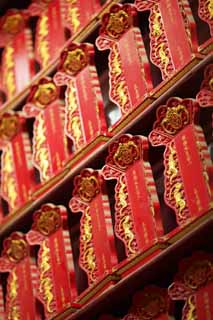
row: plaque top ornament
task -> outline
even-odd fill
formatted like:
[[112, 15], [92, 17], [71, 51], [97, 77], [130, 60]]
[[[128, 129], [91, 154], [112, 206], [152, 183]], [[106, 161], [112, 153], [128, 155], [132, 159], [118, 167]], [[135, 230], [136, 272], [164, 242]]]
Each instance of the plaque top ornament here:
[[55, 101], [59, 96], [59, 91], [57, 87], [51, 78], [47, 77], [44, 77], [36, 84], [32, 86], [28, 97], [27, 104], [32, 104], [40, 109], [45, 109], [47, 105], [48, 105]]
[[0, 118], [0, 144], [3, 144], [8, 142], [12, 140], [16, 135], [19, 131], [20, 127], [20, 120], [17, 114], [13, 113], [4, 113]]
[[98, 34], [105, 37], [109, 37], [115, 40], [119, 39], [126, 31], [134, 25], [134, 17], [135, 19], [137, 13], [136, 9], [133, 5], [129, 4], [119, 5], [121, 4], [116, 4], [112, 6], [111, 7], [108, 13], [104, 14], [102, 18], [102, 25]]
[[7, 257], [9, 261], [13, 263], [17, 263], [24, 259], [29, 254], [29, 250], [28, 245], [25, 239], [25, 235], [22, 234], [18, 232], [14, 232], [9, 236], [11, 237], [6, 238], [3, 243], [3, 251], [2, 256], [3, 256]]
[[59, 67], [58, 70], [67, 74], [71, 76], [75, 76], [90, 63], [94, 56], [94, 50], [92, 45], [87, 43], [78, 44], [72, 43], [68, 46], [68, 47], [63, 50], [61, 54]]
[[46, 204], [42, 206], [40, 210], [36, 211], [34, 214], [34, 222], [32, 228], [32, 229], [37, 231], [43, 235], [48, 236], [56, 231], [60, 228], [62, 224], [61, 217], [61, 211], [60, 206], [54, 206], [50, 204]]

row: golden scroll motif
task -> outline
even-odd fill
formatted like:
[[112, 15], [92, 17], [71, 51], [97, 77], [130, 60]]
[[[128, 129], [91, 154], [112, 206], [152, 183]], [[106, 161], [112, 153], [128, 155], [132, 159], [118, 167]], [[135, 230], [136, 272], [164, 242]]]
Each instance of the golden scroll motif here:
[[14, 69], [14, 65], [15, 67], [14, 60], [14, 49], [12, 46], [8, 45], [9, 46], [6, 46], [4, 50], [5, 60], [5, 66], [3, 74], [3, 82], [6, 88], [7, 92], [7, 98], [10, 99], [15, 95], [16, 91], [16, 87]]
[[47, 309], [48, 313], [53, 313], [53, 307], [52, 309], [51, 304], [52, 302], [54, 297], [52, 292], [53, 288], [52, 280], [49, 275], [48, 273], [49, 273], [51, 268], [50, 263], [50, 250], [47, 246], [46, 244], [46, 240], [45, 240], [42, 245], [41, 248], [41, 255], [40, 274], [40, 283], [39, 290], [42, 295], [44, 297], [46, 309]]
[[39, 45], [38, 46], [38, 51], [40, 55], [42, 61], [42, 65], [45, 66], [49, 63], [50, 59], [47, 36], [48, 36], [48, 16], [46, 15], [42, 15], [41, 18], [39, 25], [38, 36]]
[[118, 213], [118, 222], [116, 225], [116, 229], [118, 237], [120, 237], [126, 244], [128, 252], [128, 254], [135, 254], [137, 249], [134, 242], [135, 238], [135, 236], [132, 230], [133, 230], [133, 222], [129, 213], [132, 213], [129, 209], [127, 201], [128, 201], [128, 194], [126, 190], [125, 178], [126, 177], [122, 176], [120, 177], [118, 187], [116, 188], [117, 200], [116, 207], [119, 208]]
[[127, 13], [127, 12], [121, 9], [121, 10], [118, 11], [114, 13], [110, 13], [109, 19], [108, 23], [106, 27], [106, 32], [109, 36], [113, 38], [117, 38], [121, 35], [130, 27], [131, 23], [131, 18]]
[[66, 0], [68, 7], [68, 24], [69, 22], [72, 28], [73, 33], [76, 33], [78, 30], [80, 26], [80, 18], [79, 20], [80, 15], [79, 8], [77, 6], [77, 0]]
[[173, 135], [177, 134], [182, 128], [188, 124], [189, 124], [190, 120], [189, 112], [185, 106], [183, 105], [179, 104], [177, 105], [167, 109], [166, 114], [161, 123], [162, 127], [166, 133]]
[[2, 166], [3, 170], [2, 175], [2, 192], [8, 200], [10, 207], [12, 210], [16, 208], [16, 204], [18, 199], [18, 195], [16, 181], [14, 174], [13, 161], [13, 157], [10, 145], [7, 145], [4, 150], [2, 156]]
[[49, 179], [49, 175], [48, 170], [49, 172], [48, 150], [46, 146], [46, 130], [43, 115], [42, 113], [39, 113], [36, 120], [38, 126], [34, 126], [35, 130], [34, 137], [34, 160], [38, 167], [41, 171], [42, 179], [43, 180], [45, 181]]
[[95, 274], [96, 266], [96, 259], [94, 250], [92, 242], [92, 228], [90, 212], [90, 208], [88, 207], [87, 207], [84, 213], [83, 220], [81, 226], [81, 246], [82, 244], [81, 250], [81, 254], [80, 259], [82, 268], [86, 270], [88, 272], [89, 276], [89, 282], [92, 283], [96, 280]]
[[19, 312], [18, 307], [16, 304], [16, 300], [18, 293], [18, 278], [15, 272], [16, 271], [13, 271], [10, 276], [11, 276], [11, 279], [10, 284], [8, 290], [9, 299], [10, 301], [8, 313], [8, 320], [21, 320], [21, 317]]

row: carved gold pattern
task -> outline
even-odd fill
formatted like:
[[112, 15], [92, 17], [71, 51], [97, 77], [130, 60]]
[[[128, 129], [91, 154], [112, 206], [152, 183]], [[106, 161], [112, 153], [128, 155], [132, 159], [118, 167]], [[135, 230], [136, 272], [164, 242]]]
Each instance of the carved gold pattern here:
[[15, 271], [12, 271], [11, 275], [9, 276], [11, 277], [9, 286], [8, 290], [9, 300], [10, 301], [9, 305], [8, 316], [8, 320], [21, 320], [21, 316], [19, 311], [18, 308], [16, 301], [18, 294], [18, 278]]
[[151, 8], [150, 19], [150, 28], [151, 50], [151, 59], [154, 64], [158, 66], [161, 70], [163, 79], [166, 79], [169, 75], [174, 69], [174, 67], [171, 61], [171, 59], [169, 51], [168, 42], [165, 33], [163, 24], [160, 10], [158, 4], [156, 4]]
[[37, 221], [36, 222], [36, 227], [39, 232], [46, 236], [49, 235], [58, 229], [61, 224], [61, 221], [59, 213], [55, 210], [53, 209], [48, 210], [42, 211]]
[[80, 241], [81, 245], [80, 260], [80, 264], [83, 269], [88, 273], [89, 277], [89, 283], [93, 283], [96, 279], [95, 273], [96, 269], [96, 259], [93, 245], [92, 241], [93, 239], [92, 232], [92, 228], [90, 212], [90, 208], [88, 207], [87, 207], [83, 215], [81, 223], [81, 232]]
[[166, 178], [165, 185], [165, 195], [169, 205], [170, 205], [175, 209], [177, 217], [177, 221], [183, 224], [187, 217], [188, 211], [186, 207], [186, 203], [184, 195], [184, 189], [183, 184], [180, 178], [178, 163], [178, 161], [176, 151], [172, 143], [171, 143], [167, 146], [166, 151], [166, 157], [168, 157], [165, 163], [165, 180]]
[[86, 177], [82, 177], [78, 190], [78, 194], [81, 200], [88, 202], [89, 202], [100, 192], [100, 188], [99, 183], [96, 177], [92, 175], [93, 176]]
[[68, 23], [70, 23], [73, 33], [76, 33], [78, 30], [80, 26], [80, 14], [79, 9], [77, 5], [77, 0], [66, 0], [68, 7], [68, 12], [67, 16], [68, 20]]
[[110, 52], [110, 54], [109, 58], [111, 62], [110, 67], [110, 94], [113, 101], [121, 108], [121, 112], [124, 114], [128, 112], [129, 110], [129, 106], [128, 91], [127, 87], [122, 70], [122, 66], [121, 61], [118, 45], [114, 43]]
[[110, 13], [109, 19], [108, 23], [106, 27], [106, 32], [109, 36], [113, 38], [117, 38], [125, 32], [130, 26], [130, 20], [128, 14], [122, 9], [114, 13]]
[[16, 91], [16, 86], [14, 68], [15, 65], [14, 60], [14, 48], [11, 46], [9, 45], [5, 47], [4, 52], [4, 66], [3, 71], [4, 69], [3, 76], [3, 83], [6, 89], [7, 93], [7, 98], [10, 99], [15, 95]]
[[36, 119], [36, 122], [34, 128], [34, 138], [33, 143], [34, 151], [33, 155], [34, 161], [41, 173], [41, 177], [43, 181], [45, 181], [49, 179], [49, 167], [50, 169], [49, 158], [48, 149], [46, 145], [46, 130], [43, 115], [44, 114], [40, 113], [39, 114]]
[[44, 296], [45, 306], [48, 313], [53, 313], [54, 311], [51, 305], [51, 302], [52, 304], [54, 298], [53, 293], [53, 287], [52, 280], [49, 275], [50, 269], [51, 271], [50, 260], [50, 250], [47, 245], [45, 240], [42, 245], [41, 248], [41, 254], [40, 273], [40, 280], [39, 291], [43, 298]]
[[185, 316], [184, 314], [185, 320], [197, 320], [196, 311], [195, 303], [194, 298], [195, 297], [191, 295], [187, 300], [187, 305], [186, 303], [187, 309]]
[[133, 230], [133, 222], [130, 213], [132, 212], [131, 211], [128, 204], [128, 196], [127, 189], [124, 176], [122, 175], [119, 179], [118, 186], [117, 184], [116, 191], [116, 207], [117, 211], [116, 218], [117, 221], [115, 226], [115, 230], [118, 237], [125, 243], [127, 255], [135, 254], [137, 250], [136, 245], [135, 236]]
[[166, 133], [173, 135], [174, 135], [179, 131], [186, 125], [189, 123], [190, 119], [189, 113], [187, 109], [184, 105], [179, 104], [176, 106], [174, 106], [170, 108], [168, 108], [166, 114], [161, 123], [162, 127]]
[[50, 59], [49, 49], [47, 37], [48, 35], [48, 16], [44, 14], [42, 14], [38, 27], [38, 50], [41, 60], [43, 66], [45, 66], [49, 63]]
[[27, 244], [25, 240], [23, 239], [12, 239], [10, 243], [10, 245], [6, 252], [7, 255], [10, 261], [14, 262], [18, 262], [24, 258], [25, 257], [26, 257], [28, 249], [27, 248]]
[[4, 149], [2, 156], [2, 180], [1, 185], [2, 189], [2, 193], [6, 199], [9, 203], [10, 207], [12, 210], [16, 208], [18, 199], [18, 194], [16, 181], [14, 173], [13, 161], [13, 157], [12, 152], [10, 145], [7, 145]]
[[76, 49], [68, 51], [67, 54], [67, 55], [63, 64], [63, 67], [64, 71], [69, 73], [74, 74], [78, 72], [85, 67], [88, 61], [87, 57], [85, 53], [82, 49], [78, 48], [76, 48]]
[[208, 10], [210, 15], [210, 19], [213, 19], [213, 0], [208, 0], [207, 3]]
[[116, 165], [121, 168], [124, 169], [134, 163], [134, 161], [138, 160], [140, 157], [140, 149], [133, 141], [129, 141], [124, 143], [119, 143], [119, 145], [113, 157], [113, 159]]

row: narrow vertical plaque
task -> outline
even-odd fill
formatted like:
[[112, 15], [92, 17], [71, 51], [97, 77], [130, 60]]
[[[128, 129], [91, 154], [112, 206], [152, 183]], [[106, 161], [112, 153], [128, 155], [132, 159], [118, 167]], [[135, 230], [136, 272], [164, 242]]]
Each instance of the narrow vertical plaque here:
[[203, 252], [198, 252], [193, 254], [190, 258], [181, 261], [178, 274], [175, 277], [174, 281], [168, 290], [171, 299], [176, 300], [184, 300], [185, 302], [182, 315], [182, 319], [197, 319], [195, 320], [211, 319], [213, 312], [213, 302], [212, 298], [213, 294], [213, 255], [208, 254]]
[[1, 195], [8, 203], [10, 211], [12, 211], [18, 208], [28, 200], [35, 186], [34, 175], [34, 170], [32, 164], [32, 156], [30, 140], [26, 127], [25, 119], [16, 113], [4, 113], [0, 118], [0, 148], [2, 149], [1, 162]]
[[61, 5], [61, 0], [54, 0], [50, 1], [40, 0], [34, 0], [28, 9], [31, 15], [40, 17], [36, 26], [35, 45], [35, 59], [39, 62], [42, 67], [46, 67], [49, 63], [57, 57], [65, 42], [65, 33], [63, 23]]
[[109, 146], [109, 152], [105, 165], [102, 170], [103, 176], [107, 179], [116, 179], [117, 183], [115, 187], [115, 234], [124, 242], [127, 258], [133, 257], [137, 254], [141, 253], [158, 242], [159, 238], [163, 235], [163, 228], [161, 223], [160, 210], [157, 194], [152, 173], [151, 167], [148, 161], [148, 141], [146, 137], [138, 136], [133, 136], [125, 134]]
[[101, 94], [97, 72], [94, 63], [94, 49], [93, 45], [85, 43], [79, 44], [72, 43], [62, 52], [60, 61], [59, 70], [54, 77], [54, 80], [57, 85], [67, 85], [65, 107], [66, 113], [65, 128], [67, 136], [72, 139], [76, 151], [80, 150], [83, 147], [99, 136], [106, 134], [106, 125], [104, 113], [103, 100]]
[[35, 263], [30, 256], [30, 252], [29, 247], [23, 234], [18, 232], [14, 232], [9, 237], [4, 240], [3, 245], [3, 251], [0, 260], [0, 272], [10, 272], [7, 281], [6, 312], [6, 319], [21, 319], [38, 320], [43, 319], [36, 309], [35, 290], [37, 286], [37, 276], [36, 272]]
[[213, 196], [212, 193], [212, 182], [209, 177], [212, 170], [212, 164], [203, 132], [201, 127], [195, 125], [198, 107], [198, 103], [192, 99], [188, 99], [170, 98], [166, 105], [160, 106], [157, 110], [157, 119], [149, 136], [149, 140], [153, 146], [165, 145], [164, 158], [165, 171], [164, 172], [164, 179], [165, 189], [164, 198], [167, 204], [175, 211], [177, 223], [182, 226], [211, 209]]
[[40, 210], [36, 211], [34, 214], [34, 222], [31, 229], [26, 236], [29, 244], [32, 245], [39, 245], [40, 247], [38, 254], [38, 268], [39, 274], [38, 297], [44, 305], [45, 313], [45, 319], [49, 319], [62, 312], [66, 309], [72, 306], [72, 301], [76, 298], [77, 294], [75, 280], [72, 250], [67, 223], [67, 211], [65, 207], [61, 206], [55, 206], [49, 203], [43, 205]]
[[130, 112], [140, 102], [147, 96], [152, 87], [150, 68], [143, 41], [140, 30], [136, 25], [135, 19], [136, 21], [137, 12], [134, 6], [130, 4], [114, 4], [110, 9], [102, 18], [102, 23], [96, 43], [99, 50], [110, 50], [109, 59], [110, 95], [111, 100], [120, 108], [121, 113], [123, 116]]
[[150, 12], [149, 20], [150, 36], [150, 44], [151, 50], [150, 57], [152, 61], [161, 71], [163, 80], [169, 77], [175, 72], [180, 69], [188, 63], [189, 63], [192, 58], [193, 53], [197, 52], [198, 46], [195, 21], [194, 20], [188, 0], [181, 1], [179, 0], [135, 0], [135, 5], [139, 11], [144, 11], [149, 10]]
[[111, 273], [113, 266], [117, 264], [117, 259], [115, 251], [113, 231], [109, 201], [105, 190], [103, 177], [101, 175], [99, 171], [90, 169], [84, 169], [79, 175], [75, 177], [73, 196], [70, 201], [69, 206], [73, 212], [82, 212], [83, 214], [80, 221], [80, 255], [79, 262], [81, 267], [87, 274], [89, 286], [97, 284], [100, 280]]
[[28, 13], [25, 11], [20, 11], [15, 9], [11, 9], [0, 19], [0, 45], [4, 47], [2, 58], [2, 84], [8, 100], [12, 98], [16, 94], [26, 87], [29, 83], [35, 73], [34, 64], [33, 54], [32, 35], [30, 30], [27, 26]]
[[41, 79], [37, 84], [32, 86], [28, 98], [27, 103], [24, 107], [23, 110], [28, 117], [35, 117], [33, 141], [33, 159], [34, 165], [38, 168], [40, 175], [42, 181], [46, 181], [61, 170], [64, 164], [68, 159], [69, 157], [67, 141], [64, 131], [64, 104], [59, 98], [59, 91], [52, 79], [47, 77]]

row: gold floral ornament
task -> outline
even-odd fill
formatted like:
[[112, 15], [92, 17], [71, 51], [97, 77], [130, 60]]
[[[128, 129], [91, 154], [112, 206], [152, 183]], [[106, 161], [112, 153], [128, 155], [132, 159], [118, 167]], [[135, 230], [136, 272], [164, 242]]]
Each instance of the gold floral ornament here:
[[3, 142], [11, 141], [16, 134], [18, 133], [20, 126], [18, 115], [13, 114], [9, 113], [5, 113], [0, 119], [0, 141]]
[[4, 18], [4, 20], [2, 26], [2, 30], [6, 33], [11, 34], [9, 35], [14, 35], [20, 32], [23, 28], [25, 24], [24, 18], [22, 14], [17, 12], [18, 11], [11, 11], [13, 10], [9, 11], [8, 12]]
[[213, 280], [213, 266], [212, 262], [207, 259], [202, 259], [204, 260], [198, 260], [196, 261], [191, 265], [189, 267], [186, 271], [184, 275], [184, 281], [185, 285], [191, 289], [196, 290], [202, 286], [204, 286], [209, 280]]
[[114, 155], [114, 163], [123, 169], [125, 169], [132, 164], [137, 160], [140, 158], [140, 150], [138, 146], [133, 141], [129, 141], [124, 143], [119, 143], [118, 148], [115, 154]]
[[189, 113], [184, 105], [179, 104], [176, 106], [172, 107], [167, 110], [165, 117], [162, 121], [161, 124], [164, 130], [169, 134], [174, 135], [186, 125], [189, 124]]
[[48, 105], [57, 99], [59, 95], [58, 89], [54, 82], [53, 83], [52, 79], [45, 77], [47, 78], [42, 78], [37, 85], [32, 86], [27, 102], [33, 104], [37, 107], [41, 109], [43, 109]]
[[89, 60], [89, 56], [87, 50], [86, 44], [82, 44], [78, 45], [73, 43], [62, 52], [60, 61], [59, 70], [63, 72], [72, 76], [76, 75], [79, 72], [88, 64]]
[[59, 228], [60, 228], [61, 224], [60, 209], [49, 205], [45, 205], [41, 207], [41, 210], [39, 210], [35, 213], [35, 217], [34, 219], [35, 221], [33, 225], [33, 229], [35, 229], [39, 232], [45, 236], [48, 236], [53, 233]]
[[28, 245], [25, 239], [24, 235], [20, 234], [22, 233], [15, 232], [11, 234], [11, 235], [9, 238], [5, 239], [4, 244], [3, 255], [6, 255], [11, 262], [16, 263], [17, 263], [23, 259], [27, 256], [29, 252]]
[[82, 170], [84, 171], [80, 175], [75, 178], [75, 182], [74, 195], [75, 196], [79, 197], [82, 201], [87, 202], [91, 202], [96, 196], [100, 192], [101, 188], [99, 181], [98, 173], [88, 170]]
[[133, 21], [135, 12], [132, 6], [127, 4], [123, 5], [115, 4], [110, 8], [110, 12], [105, 14], [102, 19], [102, 26], [100, 30], [100, 34], [104, 36], [109, 36], [110, 38], [117, 39], [121, 37], [123, 33], [124, 33], [133, 25]]

